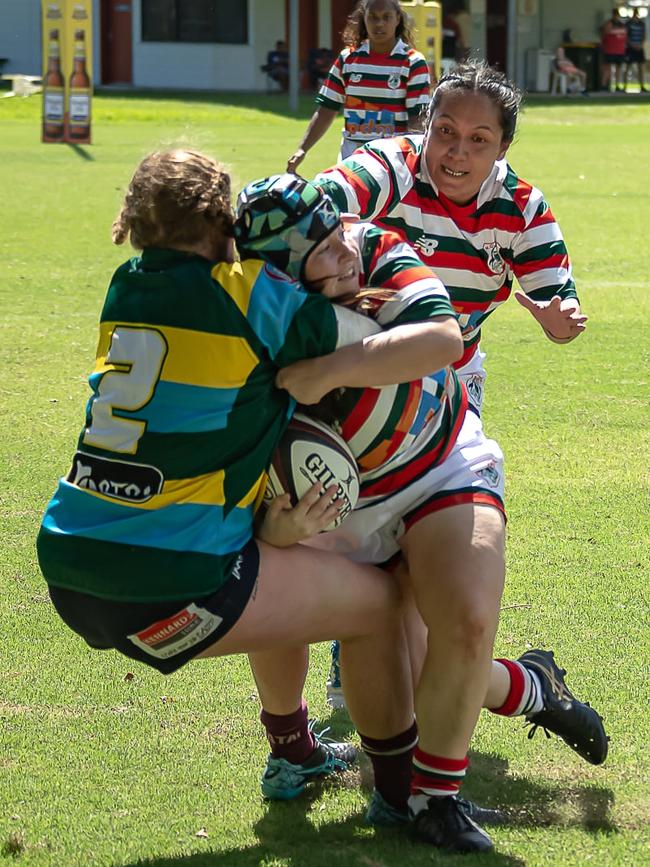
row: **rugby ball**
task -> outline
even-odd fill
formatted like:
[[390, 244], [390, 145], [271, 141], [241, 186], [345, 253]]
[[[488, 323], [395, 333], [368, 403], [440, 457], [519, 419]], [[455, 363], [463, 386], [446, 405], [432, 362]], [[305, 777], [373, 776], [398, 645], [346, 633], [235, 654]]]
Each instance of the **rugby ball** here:
[[268, 479], [264, 497], [266, 502], [285, 493], [289, 493], [294, 506], [315, 482], [320, 482], [325, 489], [336, 483], [337, 487], [336, 498], [342, 500], [343, 504], [338, 516], [326, 530], [336, 529], [356, 505], [359, 494], [359, 475], [356, 461], [346, 442], [330, 427], [324, 423], [300, 413], [295, 413], [275, 451], [268, 472]]

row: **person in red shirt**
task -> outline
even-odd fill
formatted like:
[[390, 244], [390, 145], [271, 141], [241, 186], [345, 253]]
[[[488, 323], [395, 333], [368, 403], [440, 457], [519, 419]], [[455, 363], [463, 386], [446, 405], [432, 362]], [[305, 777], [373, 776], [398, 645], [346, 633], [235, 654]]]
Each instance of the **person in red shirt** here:
[[625, 65], [627, 49], [627, 29], [623, 20], [619, 15], [618, 7], [613, 7], [610, 19], [603, 24], [601, 31], [602, 70], [602, 86], [606, 91], [614, 85], [616, 91], [624, 92], [625, 88], [624, 84], [625, 78]]

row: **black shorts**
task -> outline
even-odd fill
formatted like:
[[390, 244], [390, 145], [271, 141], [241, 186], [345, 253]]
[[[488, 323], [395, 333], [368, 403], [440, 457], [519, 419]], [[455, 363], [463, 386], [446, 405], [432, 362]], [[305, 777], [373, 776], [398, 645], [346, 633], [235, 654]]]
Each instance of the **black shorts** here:
[[626, 59], [626, 55], [616, 54], [603, 54], [603, 62], [607, 64], [614, 65], [619, 65], [625, 63]]
[[80, 592], [50, 585], [49, 590], [52, 601], [61, 618], [92, 647], [98, 649], [116, 649], [128, 657], [145, 663], [165, 674], [174, 672], [225, 635], [235, 624], [243, 612], [254, 590], [259, 570], [259, 549], [252, 539], [242, 550], [231, 575], [223, 585], [213, 594], [182, 600], [146, 602], [126, 602], [104, 599]]
[[627, 63], [645, 63], [645, 54], [643, 48], [638, 49], [628, 48], [627, 59]]

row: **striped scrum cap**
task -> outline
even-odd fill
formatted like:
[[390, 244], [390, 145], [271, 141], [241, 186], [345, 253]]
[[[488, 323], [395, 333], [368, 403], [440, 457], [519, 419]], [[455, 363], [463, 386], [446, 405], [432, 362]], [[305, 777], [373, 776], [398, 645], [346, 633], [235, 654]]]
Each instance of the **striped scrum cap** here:
[[304, 264], [310, 252], [340, 224], [340, 213], [333, 201], [314, 184], [292, 174], [272, 176], [249, 183], [238, 196], [236, 209], [235, 238], [241, 259], [259, 258], [275, 266], [296, 280], [302, 280]]

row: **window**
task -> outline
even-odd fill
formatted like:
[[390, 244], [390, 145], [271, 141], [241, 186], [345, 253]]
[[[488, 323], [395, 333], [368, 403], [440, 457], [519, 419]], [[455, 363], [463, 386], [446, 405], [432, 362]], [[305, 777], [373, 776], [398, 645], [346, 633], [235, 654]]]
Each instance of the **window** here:
[[142, 41], [175, 42], [204, 42], [242, 44], [248, 42], [248, 0], [142, 0]]

